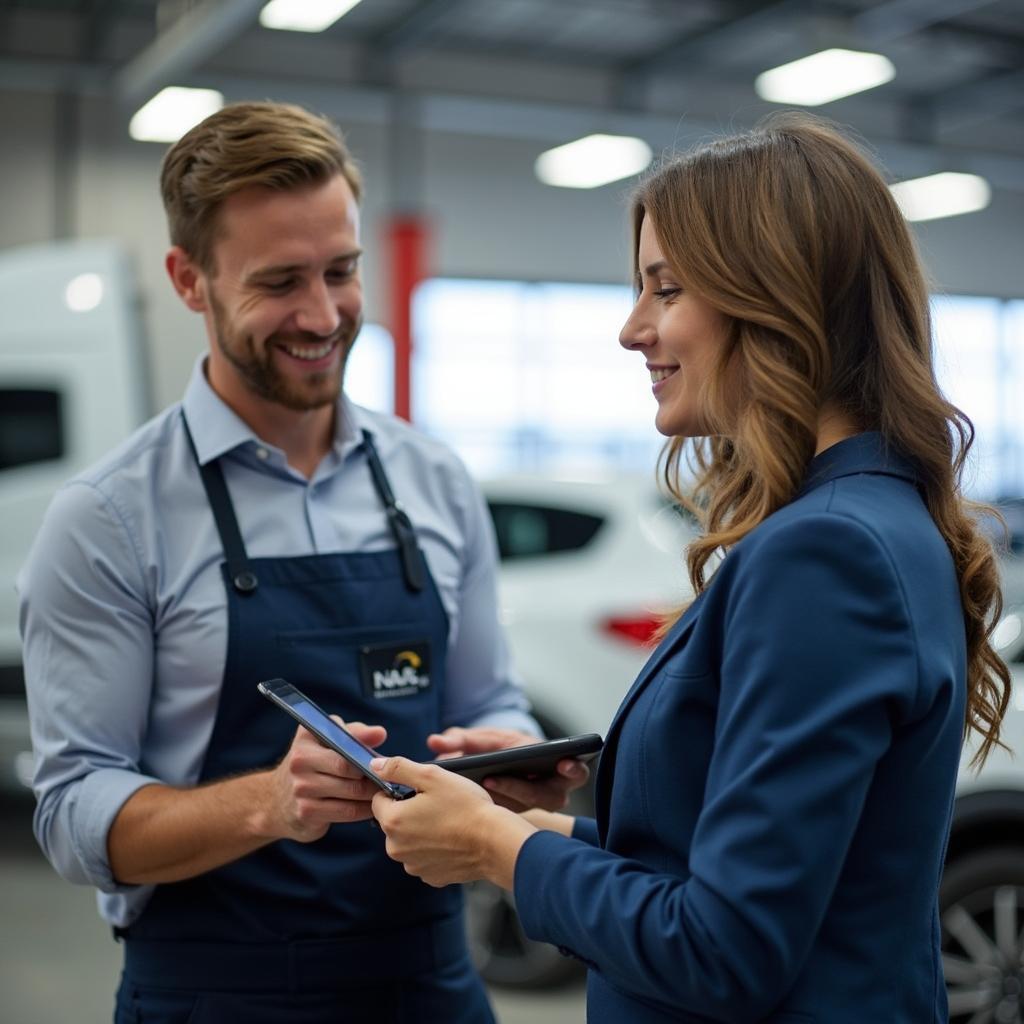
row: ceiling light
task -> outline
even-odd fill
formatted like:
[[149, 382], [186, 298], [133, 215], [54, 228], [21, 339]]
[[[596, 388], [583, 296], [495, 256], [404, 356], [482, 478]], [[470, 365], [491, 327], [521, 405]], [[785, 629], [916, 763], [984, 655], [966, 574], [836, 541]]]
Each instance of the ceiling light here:
[[879, 54], [834, 48], [817, 53], [763, 72], [755, 81], [755, 90], [760, 97], [771, 102], [815, 106], [882, 85], [895, 77], [895, 68], [891, 61]]
[[543, 183], [554, 186], [576, 188], [593, 188], [639, 173], [651, 162], [652, 152], [648, 144], [639, 138], [601, 134], [593, 134], [542, 153], [535, 162], [535, 173]]
[[361, 0], [271, 0], [262, 9], [259, 16], [260, 25], [272, 29], [307, 32], [318, 32], [323, 31], [357, 5]]
[[222, 93], [212, 90], [181, 87], [166, 87], [152, 98], [133, 115], [129, 124], [129, 132], [132, 138], [140, 141], [175, 142], [202, 120], [222, 107], [224, 101]]
[[988, 206], [991, 198], [991, 188], [985, 179], [977, 175], [949, 172], [944, 172], [897, 183], [891, 186], [891, 190], [907, 221], [922, 221], [947, 217], [978, 211]]

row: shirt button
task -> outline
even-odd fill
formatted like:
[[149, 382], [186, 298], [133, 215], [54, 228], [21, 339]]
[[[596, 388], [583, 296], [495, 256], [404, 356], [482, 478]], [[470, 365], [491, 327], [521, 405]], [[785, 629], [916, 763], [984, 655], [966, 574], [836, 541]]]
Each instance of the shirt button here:
[[269, 451], [261, 446], [256, 448], [255, 452], [257, 457], [261, 460], [266, 461], [269, 457]]

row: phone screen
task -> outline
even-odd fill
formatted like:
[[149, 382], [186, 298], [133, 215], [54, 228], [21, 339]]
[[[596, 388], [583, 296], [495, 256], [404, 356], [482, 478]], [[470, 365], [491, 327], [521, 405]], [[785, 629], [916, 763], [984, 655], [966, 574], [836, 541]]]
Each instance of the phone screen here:
[[368, 769], [373, 758], [378, 756], [376, 752], [364, 745], [325, 714], [313, 703], [297, 694], [280, 694], [303, 720], [309, 722], [326, 735], [336, 744], [342, 748], [364, 767]]
[[287, 710], [301, 723], [306, 726], [326, 745], [335, 749], [362, 770], [365, 774], [393, 797], [400, 799], [413, 795], [416, 791], [409, 787], [381, 780], [370, 768], [371, 759], [378, 756], [377, 752], [364, 745], [336, 722], [298, 689], [282, 680], [272, 680], [259, 684], [258, 689], [266, 696]]

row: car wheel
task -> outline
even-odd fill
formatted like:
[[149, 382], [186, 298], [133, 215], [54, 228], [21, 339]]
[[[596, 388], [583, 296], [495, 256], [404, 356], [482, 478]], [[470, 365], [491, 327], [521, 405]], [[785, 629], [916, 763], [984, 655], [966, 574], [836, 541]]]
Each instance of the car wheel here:
[[968, 854], [947, 866], [940, 889], [940, 910], [943, 964], [949, 1002], [950, 1024], [1022, 1024], [1024, 1017], [1024, 847], [985, 850]]

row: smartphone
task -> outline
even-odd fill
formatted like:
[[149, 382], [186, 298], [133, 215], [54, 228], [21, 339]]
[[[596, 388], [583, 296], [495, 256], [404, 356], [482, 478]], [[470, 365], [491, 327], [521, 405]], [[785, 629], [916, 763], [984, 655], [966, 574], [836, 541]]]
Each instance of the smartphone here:
[[511, 775], [528, 779], [544, 778], [554, 774], [559, 761], [569, 758], [587, 762], [597, 757], [604, 743], [598, 734], [585, 734], [456, 758], [442, 759], [436, 762], [439, 766], [477, 781], [496, 775]]
[[258, 683], [257, 690], [289, 714], [314, 735], [323, 744], [341, 755], [384, 791], [395, 799], [405, 799], [415, 795], [416, 789], [383, 780], [370, 769], [370, 761], [380, 754], [366, 746], [334, 720], [306, 695], [283, 679], [277, 678]]

